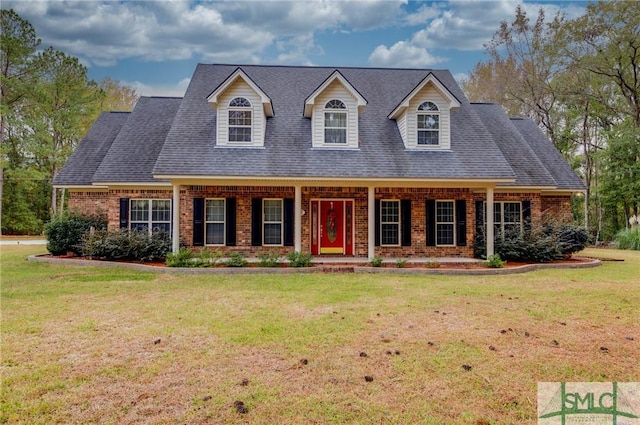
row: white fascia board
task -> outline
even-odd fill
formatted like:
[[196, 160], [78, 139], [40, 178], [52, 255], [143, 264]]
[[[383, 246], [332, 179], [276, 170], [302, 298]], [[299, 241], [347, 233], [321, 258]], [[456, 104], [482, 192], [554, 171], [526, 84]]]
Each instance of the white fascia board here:
[[217, 106], [218, 102], [218, 97], [239, 78], [240, 78], [251, 87], [253, 91], [257, 93], [261, 97], [261, 101], [264, 111], [266, 117], [273, 117], [274, 113], [273, 106], [270, 98], [262, 90], [241, 68], [238, 68], [221, 84], [207, 97], [207, 101], [213, 106]]
[[315, 99], [331, 84], [337, 79], [350, 93], [356, 99], [359, 112], [369, 103], [349, 82], [337, 69], [305, 100], [304, 111], [304, 117], [311, 118], [313, 107], [315, 103]]
[[409, 105], [409, 103], [417, 93], [421, 91], [427, 84], [431, 83], [449, 100], [449, 109], [457, 108], [461, 106], [460, 102], [458, 100], [447, 87], [443, 85], [433, 73], [429, 73], [400, 103], [388, 116], [389, 119], [396, 119], [401, 116]]

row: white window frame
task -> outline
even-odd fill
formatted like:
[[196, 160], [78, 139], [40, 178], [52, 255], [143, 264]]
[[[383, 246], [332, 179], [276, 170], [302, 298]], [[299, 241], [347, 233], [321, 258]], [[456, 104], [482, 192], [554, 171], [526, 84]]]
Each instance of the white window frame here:
[[[494, 235], [504, 235], [505, 225], [514, 225], [519, 224], [520, 234], [522, 234], [523, 230], [523, 214], [522, 201], [494, 201], [494, 226], [497, 231]], [[519, 222], [505, 222], [504, 219], [505, 216], [504, 211], [505, 204], [515, 204], [519, 205]], [[500, 220], [496, 220], [495, 209], [496, 205], [499, 205]], [[484, 223], [486, 224], [487, 220], [486, 219], [487, 210], [486, 201], [484, 203]]]
[[[347, 106], [345, 102], [339, 99], [331, 99], [325, 103], [323, 110], [323, 143], [327, 146], [337, 146], [335, 147], [348, 146], [349, 144], [348, 136], [349, 134], [348, 130], [349, 128], [349, 111]], [[345, 118], [345, 127], [329, 127], [326, 125], [327, 119], [327, 114], [343, 114]], [[326, 133], [327, 130], [344, 130], [344, 142], [337, 143], [327, 142], [327, 138]], [[334, 102], [339, 102], [344, 107], [337, 108], [333, 108], [327, 106], [330, 104]]]
[[[436, 242], [436, 246], [448, 247], [456, 245], [456, 209], [455, 200], [436, 200], [435, 209], [435, 218]], [[452, 221], [439, 221], [439, 212], [438, 206], [443, 203], [451, 204], [452, 208]], [[439, 227], [444, 225], [451, 226], [452, 228], [452, 242], [449, 244], [440, 243], [439, 231]]]
[[[262, 246], [284, 246], [284, 202], [283, 198], [264, 198], [262, 201]], [[266, 233], [265, 228], [267, 224], [271, 225], [276, 224], [280, 224], [280, 243], [266, 243], [265, 238]], [[267, 202], [274, 202], [276, 201], [280, 203], [280, 216], [279, 220], [266, 220], [266, 206]]]
[[[170, 199], [156, 198], [133, 198], [129, 200], [129, 219], [128, 230], [130, 230], [137, 224], [142, 224], [146, 225], [146, 229], [151, 236], [154, 228], [153, 224], [169, 224], [167, 233], [172, 236], [172, 204]], [[154, 204], [158, 202], [169, 202], [168, 220], [153, 220]], [[134, 213], [133, 205], [138, 202], [147, 202], [147, 216], [146, 220], [133, 220], [133, 211]]]
[[[401, 246], [401, 204], [400, 200], [392, 199], [385, 199], [380, 201], [380, 246]], [[397, 221], [384, 221], [383, 218], [384, 203], [395, 203], [397, 206]], [[384, 233], [383, 229], [385, 225], [390, 226], [397, 225], [397, 242], [392, 244], [387, 243], [383, 243]]]
[[[253, 125], [254, 121], [253, 112], [253, 107], [250, 101], [246, 97], [239, 96], [235, 97], [229, 102], [227, 114], [227, 139], [229, 144], [240, 144], [244, 145], [253, 143]], [[250, 125], [231, 125], [231, 114], [234, 112], [249, 112]], [[231, 129], [234, 128], [244, 129], [249, 128], [249, 140], [231, 140]], [[238, 99], [246, 101], [250, 106], [231, 106], [232, 103]]]
[[[421, 102], [418, 106], [416, 114], [416, 146], [421, 147], [441, 147], [441, 113], [440, 109], [437, 104], [431, 101], [427, 100], [428, 101]], [[424, 128], [420, 128], [420, 116], [429, 117], [436, 117], [437, 121], [437, 129]], [[420, 132], [433, 133], [437, 133], [437, 144], [428, 143], [424, 144], [419, 143], [420, 139]], [[430, 104], [434, 106], [436, 110], [431, 110], [421, 109], [425, 104]]]
[[[225, 198], [205, 198], [205, 214], [204, 227], [205, 246], [226, 246], [226, 207], [227, 207]], [[223, 243], [207, 243], [207, 224], [223, 224]], [[216, 220], [207, 220], [207, 205], [209, 201], [222, 201], [223, 209], [223, 217], [222, 221]]]

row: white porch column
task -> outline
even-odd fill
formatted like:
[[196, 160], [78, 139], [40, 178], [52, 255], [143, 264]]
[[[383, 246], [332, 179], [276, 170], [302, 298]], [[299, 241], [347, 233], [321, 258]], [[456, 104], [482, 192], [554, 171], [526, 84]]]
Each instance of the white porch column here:
[[175, 183], [171, 185], [173, 190], [172, 221], [172, 249], [173, 253], [177, 253], [179, 251], [180, 243], [180, 185]]
[[294, 249], [297, 253], [302, 251], [302, 190], [301, 186], [295, 186], [294, 205]]
[[375, 254], [375, 187], [369, 187], [368, 190], [368, 258], [370, 259], [374, 258]]
[[494, 213], [493, 215], [494, 207], [494, 189], [491, 187], [487, 187], [486, 212], [486, 252], [487, 258], [494, 253]]

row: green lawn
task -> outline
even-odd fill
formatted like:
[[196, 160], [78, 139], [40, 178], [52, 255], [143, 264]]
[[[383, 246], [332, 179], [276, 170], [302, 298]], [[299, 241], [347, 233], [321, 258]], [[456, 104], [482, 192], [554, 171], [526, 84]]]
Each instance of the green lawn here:
[[[43, 246], [1, 246], [2, 386], [0, 423], [49, 424], [209, 423], [290, 424], [326, 423], [399, 424], [535, 424], [537, 381], [638, 381], [640, 374], [640, 252], [588, 250], [587, 255], [623, 259], [590, 269], [544, 270], [518, 275], [492, 276], [418, 276], [339, 274], [271, 275], [176, 275], [26, 262], [26, 255], [43, 251]], [[241, 401], [249, 412], [239, 413], [235, 401]]]

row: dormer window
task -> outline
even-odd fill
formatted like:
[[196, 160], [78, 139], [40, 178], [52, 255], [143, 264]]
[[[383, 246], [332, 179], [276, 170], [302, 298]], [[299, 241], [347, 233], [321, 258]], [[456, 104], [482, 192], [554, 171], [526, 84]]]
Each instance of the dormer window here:
[[252, 105], [246, 98], [240, 97], [236, 97], [230, 101], [228, 113], [228, 130], [229, 128], [228, 138], [229, 142], [252, 142]]
[[343, 101], [335, 99], [326, 102], [324, 114], [324, 143], [329, 144], [347, 144], [347, 108]]
[[440, 144], [440, 112], [436, 104], [427, 100], [419, 105], [417, 113], [417, 145], [432, 145], [436, 146]]

